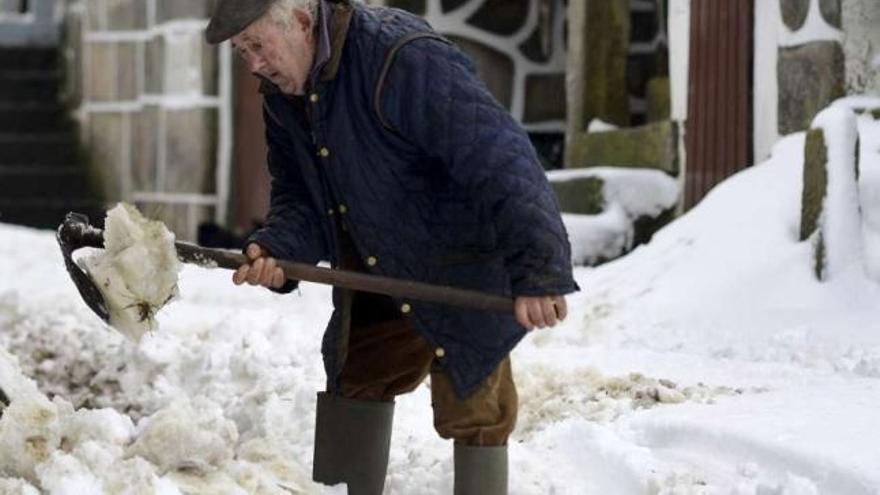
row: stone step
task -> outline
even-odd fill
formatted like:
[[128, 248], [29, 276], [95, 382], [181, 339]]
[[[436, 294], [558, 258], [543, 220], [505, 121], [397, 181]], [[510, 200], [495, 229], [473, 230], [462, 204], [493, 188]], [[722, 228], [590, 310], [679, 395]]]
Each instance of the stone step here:
[[53, 165], [66, 166], [80, 164], [79, 147], [76, 134], [72, 132], [54, 132], [50, 133], [0, 133], [0, 167], [11, 165]]
[[58, 132], [73, 128], [73, 123], [68, 117], [66, 108], [58, 102], [0, 102], [0, 133], [35, 133]]
[[68, 212], [74, 211], [88, 215], [92, 225], [102, 227], [105, 210], [101, 202], [95, 198], [86, 197], [62, 198], [48, 201], [44, 198], [21, 198], [14, 199], [0, 198], [0, 223], [18, 224], [37, 228], [56, 229], [64, 219]]
[[92, 191], [92, 185], [88, 176], [84, 169], [80, 167], [40, 166], [0, 166], [0, 197], [7, 198], [48, 198], [89, 196]]
[[35, 47], [2, 47], [0, 50], [0, 67], [7, 69], [32, 70], [47, 70], [59, 68], [61, 58], [57, 49], [52, 47], [43, 48]]
[[10, 70], [0, 67], [0, 102], [13, 102], [32, 101], [53, 102], [58, 101], [60, 89], [62, 84], [62, 74], [56, 70]]

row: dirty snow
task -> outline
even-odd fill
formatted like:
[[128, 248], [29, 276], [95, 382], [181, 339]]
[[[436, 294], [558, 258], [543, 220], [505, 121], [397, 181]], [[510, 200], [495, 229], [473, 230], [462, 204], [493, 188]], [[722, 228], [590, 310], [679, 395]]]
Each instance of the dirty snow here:
[[[880, 403], [880, 284], [854, 269], [821, 284], [812, 277], [810, 244], [797, 242], [803, 134], [783, 139], [769, 161], [736, 175], [710, 193], [701, 204], [626, 257], [594, 269], [578, 268], [575, 275], [583, 291], [570, 297], [571, 316], [560, 328], [532, 333], [514, 353], [514, 370], [522, 402], [519, 424], [511, 442], [511, 494], [877, 494], [880, 490], [880, 432], [875, 425]], [[284, 297], [258, 288], [232, 286], [229, 272], [186, 266], [180, 274], [180, 299], [157, 315], [162, 331], [147, 334], [137, 343], [109, 330], [85, 307], [66, 275], [52, 234], [0, 224], [0, 273], [13, 275], [0, 278], [0, 345], [16, 357], [25, 375], [36, 378], [40, 391], [23, 377], [10, 356], [0, 356], [0, 386], [13, 401], [0, 420], [0, 493], [235, 493], [345, 493], [309, 482], [315, 394], [324, 385], [319, 340], [330, 309], [330, 288], [303, 283], [301, 291]], [[431, 427], [430, 393], [427, 383], [398, 401], [386, 494], [452, 493], [452, 445], [436, 436]], [[878, 154], [868, 153], [862, 167], [878, 167]]]
[[104, 235], [105, 248], [83, 259], [85, 268], [103, 295], [109, 312], [111, 326], [130, 338], [138, 340], [146, 333], [156, 329], [155, 314], [177, 294], [177, 276], [180, 268], [174, 245], [175, 238], [161, 222], [148, 220], [132, 205], [121, 203], [107, 212]]

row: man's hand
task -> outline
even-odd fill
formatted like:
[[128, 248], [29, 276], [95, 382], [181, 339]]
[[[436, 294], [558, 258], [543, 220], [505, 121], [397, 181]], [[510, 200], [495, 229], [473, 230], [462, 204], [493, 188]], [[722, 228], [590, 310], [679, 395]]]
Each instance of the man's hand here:
[[281, 288], [286, 282], [285, 276], [282, 269], [277, 266], [275, 258], [270, 257], [258, 244], [252, 243], [247, 246], [246, 255], [251, 262], [240, 267], [233, 275], [233, 281], [236, 285], [240, 285], [246, 282], [251, 285], [260, 285], [269, 288]]
[[567, 304], [564, 296], [542, 296], [534, 297], [524, 296], [516, 297], [514, 303], [514, 310], [517, 321], [529, 331], [538, 328], [552, 327], [566, 318], [567, 314]]

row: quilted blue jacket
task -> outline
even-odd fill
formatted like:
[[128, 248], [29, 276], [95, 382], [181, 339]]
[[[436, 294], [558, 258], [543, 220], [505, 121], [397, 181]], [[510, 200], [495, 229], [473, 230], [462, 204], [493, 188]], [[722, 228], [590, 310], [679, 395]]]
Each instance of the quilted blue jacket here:
[[[434, 33], [426, 22], [401, 10], [344, 3], [334, 4], [330, 22], [335, 54], [308, 89], [304, 110], [264, 82], [264, 109], [272, 184], [270, 210], [265, 227], [252, 237], [275, 256], [310, 263], [327, 260], [338, 267], [341, 250], [334, 221], [340, 220], [370, 272], [391, 277], [479, 290], [504, 296], [565, 294], [578, 290], [571, 273], [570, 248], [554, 195], [525, 132], [493, 98], [476, 75], [472, 62], [455, 46]], [[416, 301], [396, 300], [432, 347], [444, 349], [439, 359], [461, 398], [471, 394], [526, 334], [513, 315], [462, 309]], [[339, 340], [348, 334], [341, 306], [341, 291], [334, 292], [336, 309], [325, 334], [323, 349], [329, 389], [333, 389], [341, 369]]]

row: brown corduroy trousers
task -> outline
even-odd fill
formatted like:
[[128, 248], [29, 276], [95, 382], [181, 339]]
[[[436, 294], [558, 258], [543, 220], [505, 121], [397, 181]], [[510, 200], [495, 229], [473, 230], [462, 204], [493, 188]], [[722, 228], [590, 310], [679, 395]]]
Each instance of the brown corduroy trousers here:
[[435, 360], [435, 352], [406, 319], [395, 319], [352, 328], [349, 337], [347, 356], [340, 378], [342, 395], [348, 398], [370, 401], [392, 401], [396, 396], [410, 392], [419, 386], [429, 374], [435, 429], [442, 438], [454, 439], [456, 443], [471, 446], [505, 446], [516, 422], [518, 402], [516, 389], [512, 378], [510, 358], [506, 358], [478, 389], [464, 400], [458, 398], [448, 377]]

